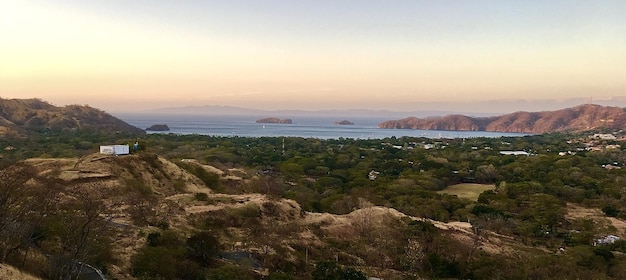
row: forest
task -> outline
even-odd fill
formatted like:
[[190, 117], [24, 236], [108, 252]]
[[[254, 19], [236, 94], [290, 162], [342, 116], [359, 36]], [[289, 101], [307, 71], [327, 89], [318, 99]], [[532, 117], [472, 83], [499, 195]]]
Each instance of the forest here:
[[[26, 139], [2, 138], [0, 200], [0, 262], [10, 264], [43, 278], [67, 280], [77, 276], [73, 262], [89, 262], [114, 279], [366, 279], [366, 275], [386, 279], [453, 278], [464, 279], [618, 279], [626, 274], [626, 240], [603, 241], [606, 236], [624, 237], [626, 227], [615, 226], [626, 220], [626, 154], [622, 132], [612, 132], [613, 138], [598, 137], [599, 130], [580, 133], [556, 133], [517, 137], [449, 139], [410, 138], [364, 139], [327, 139], [284, 137], [255, 138], [165, 134], [100, 134], [66, 131], [57, 133], [51, 132]], [[96, 153], [100, 144], [136, 143], [142, 148], [133, 155], [111, 159], [112, 164], [120, 167], [123, 188], [95, 195], [80, 188], [81, 184], [101, 184], [97, 180], [70, 184], [28, 165], [27, 159], [85, 158]], [[359, 210], [381, 207], [399, 212], [396, 216], [384, 216], [380, 224], [355, 225], [349, 237], [331, 234], [323, 222], [308, 228], [324, 244], [308, 247], [294, 241], [280, 242], [299, 231], [300, 224], [287, 222], [281, 206], [283, 201], [294, 201], [301, 209], [293, 217], [326, 213], [334, 215], [352, 215]], [[117, 265], [114, 236], [93, 233], [119, 230], [108, 225], [103, 214], [110, 205], [108, 197], [127, 197], [117, 202], [137, 205], [129, 208], [140, 244], [130, 257], [131, 265], [125, 273], [110, 268]], [[261, 194], [266, 199], [261, 203], [220, 209], [210, 215], [182, 213], [173, 202], [161, 198], [188, 192], [196, 204], [217, 205], [227, 195]], [[247, 250], [252, 254], [247, 264], [228, 262], [235, 239], [235, 228], [240, 236], [269, 236], [254, 245], [266, 251]], [[167, 160], [194, 177], [207, 191], [183, 191], [188, 180], [176, 179], [166, 171], [160, 158]], [[435, 225], [455, 222], [471, 224], [464, 239]], [[488, 187], [468, 198], [449, 190], [453, 187], [468, 188], [479, 185]], [[163, 182], [157, 191], [158, 180], [148, 181], [144, 173], [147, 169]], [[500, 252], [488, 251], [487, 244], [506, 244]], [[207, 169], [206, 165], [243, 179], [239, 180]], [[574, 210], [595, 210], [592, 215], [573, 215]], [[67, 232], [68, 225], [84, 229], [78, 232]], [[184, 219], [185, 228], [176, 226], [177, 219]], [[521, 151], [525, 154], [511, 155], [505, 151]]]

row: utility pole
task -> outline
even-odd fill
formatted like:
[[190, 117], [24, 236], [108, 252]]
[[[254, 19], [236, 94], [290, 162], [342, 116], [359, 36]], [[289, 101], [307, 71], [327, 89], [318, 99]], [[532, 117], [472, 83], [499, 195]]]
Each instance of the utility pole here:
[[308, 247], [306, 247], [305, 250], [305, 268], [308, 267]]

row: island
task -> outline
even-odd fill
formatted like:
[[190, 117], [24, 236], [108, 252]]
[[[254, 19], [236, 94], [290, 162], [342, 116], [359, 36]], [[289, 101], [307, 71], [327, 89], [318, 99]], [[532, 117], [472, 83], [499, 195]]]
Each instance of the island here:
[[145, 129], [147, 131], [169, 131], [170, 129], [167, 124], [155, 124]]
[[274, 117], [270, 117], [268, 118], [264, 118], [256, 120], [256, 123], [265, 123], [282, 124], [292, 124], [292, 120], [287, 118], [288, 119], [281, 119]]
[[350, 121], [346, 120], [341, 120], [343, 121], [337, 121], [333, 123], [336, 125], [354, 125], [354, 123]]

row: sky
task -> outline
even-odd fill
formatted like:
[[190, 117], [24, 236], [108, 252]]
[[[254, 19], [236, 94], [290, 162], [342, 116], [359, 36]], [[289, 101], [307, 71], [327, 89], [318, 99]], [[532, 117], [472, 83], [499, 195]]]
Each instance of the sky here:
[[171, 0], [0, 0], [0, 98], [40, 98], [56, 105], [85, 104], [112, 112], [193, 105], [222, 105], [271, 110], [364, 109], [411, 110], [428, 103], [443, 107], [447, 104], [474, 104], [476, 110], [488, 110], [479, 106], [494, 100], [561, 100], [571, 98], [603, 98], [626, 95], [626, 0], [567, 1], [403, 0], [231, 0], [227, 1]]

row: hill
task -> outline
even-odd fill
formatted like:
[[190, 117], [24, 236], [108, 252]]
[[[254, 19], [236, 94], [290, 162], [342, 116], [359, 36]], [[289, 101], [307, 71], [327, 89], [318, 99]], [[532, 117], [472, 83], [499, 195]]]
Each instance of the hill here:
[[[209, 268], [236, 264], [242, 273], [251, 272], [254, 277], [240, 279], [258, 279], [269, 271], [288, 270], [306, 280], [315, 263], [333, 256], [344, 263], [354, 264], [369, 275], [389, 279], [406, 279], [407, 273], [392, 267], [403, 256], [396, 253], [407, 244], [405, 233], [398, 232], [399, 228], [417, 227], [421, 235], [447, 235], [440, 245], [453, 247], [466, 253], [473, 249], [465, 243], [476, 238], [469, 223], [459, 222], [445, 223], [407, 215], [386, 207], [376, 207], [363, 200], [355, 210], [345, 215], [305, 212], [295, 200], [274, 198], [260, 193], [239, 193], [236, 186], [250, 186], [263, 182], [259, 176], [239, 169], [222, 170], [190, 159], [176, 164], [154, 154], [144, 154], [121, 157], [93, 154], [81, 158], [59, 159], [27, 159], [23, 164], [0, 171], [35, 178], [33, 184], [42, 182], [44, 198], [56, 201], [51, 209], [39, 200], [15, 194], [19, 201], [40, 201], [32, 206], [36, 214], [45, 213], [44, 221], [35, 229], [45, 234], [23, 258], [18, 254], [10, 253], [4, 258], [10, 263], [17, 259], [16, 264], [40, 264], [34, 271], [30, 265], [22, 267], [42, 277], [49, 277], [63, 272], [51, 262], [57, 258], [65, 260], [78, 258], [107, 271], [108, 275], [114, 279], [132, 279], [158, 271], [158, 275], [176, 278], [195, 266], [187, 266], [196, 259], [182, 255], [177, 260], [166, 257], [188, 247], [194, 237], [210, 233], [219, 244], [220, 260], [202, 261], [198, 263]], [[478, 247], [493, 255], [508, 254], [514, 241], [484, 232], [481, 238], [492, 236]], [[6, 237], [8, 241], [1, 246], [10, 247], [12, 243], [19, 244], [21, 236], [30, 236], [28, 226]], [[194, 170], [194, 174], [212, 174], [218, 178], [209, 189], [204, 181], [186, 170]], [[157, 266], [143, 267], [143, 257], [165, 260]], [[215, 193], [220, 184], [229, 184], [229, 193]], [[14, 217], [18, 224], [30, 219], [29, 215]], [[69, 247], [67, 252], [57, 248], [71, 244], [83, 247]], [[54, 228], [60, 220], [68, 231]], [[88, 231], [76, 234], [73, 229], [88, 227]], [[48, 255], [49, 264], [41, 264], [41, 257]]]
[[419, 118], [411, 117], [399, 120], [386, 121], [379, 124], [378, 128], [405, 129], [444, 130], [481, 131], [527, 133], [545, 133], [563, 131], [580, 131], [599, 128], [607, 128], [620, 129], [626, 127], [626, 112], [624, 108], [616, 107], [606, 107], [598, 105], [588, 104], [554, 111], [534, 112], [519, 112], [493, 117], [473, 117], [462, 115], [449, 115], [442, 117]]
[[0, 98], [0, 136], [25, 136], [35, 132], [74, 130], [96, 131], [106, 133], [116, 133], [120, 132], [138, 134], [146, 133], [144, 131], [129, 124], [103, 111], [88, 106], [78, 105], [70, 105], [62, 107], [57, 107], [39, 99], [4, 99]]

